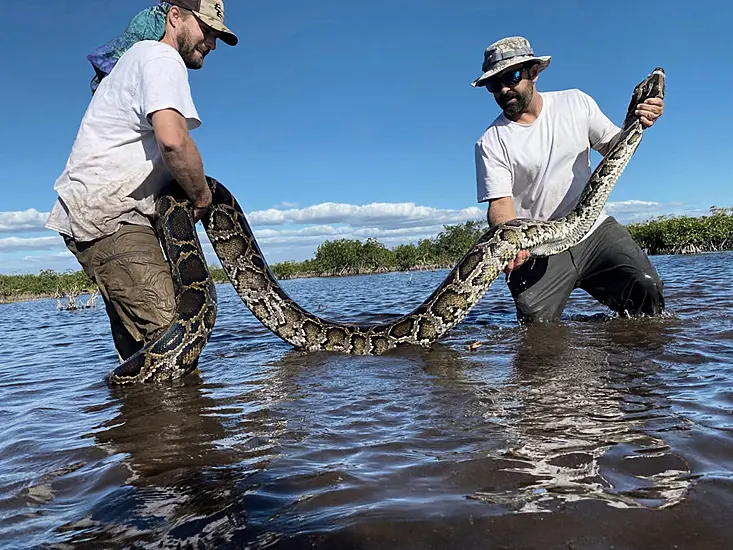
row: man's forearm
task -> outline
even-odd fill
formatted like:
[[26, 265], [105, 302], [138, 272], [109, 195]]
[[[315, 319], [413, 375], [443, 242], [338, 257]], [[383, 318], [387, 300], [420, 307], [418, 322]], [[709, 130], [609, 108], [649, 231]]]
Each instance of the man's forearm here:
[[614, 146], [621, 135], [623, 131], [619, 131], [608, 143], [598, 150], [601, 155], [605, 157], [608, 153]]
[[162, 156], [167, 168], [192, 202], [196, 208], [207, 208], [211, 203], [211, 193], [206, 182], [201, 156], [193, 140], [187, 136], [179, 147], [161, 147]]
[[512, 212], [498, 211], [493, 211], [491, 209], [487, 212], [488, 222], [491, 227], [492, 227], [511, 220], [515, 219], [516, 215]]
[[490, 201], [487, 213], [487, 219], [490, 226], [492, 227], [516, 218], [513, 201], [513, 200], [510, 196]]
[[[487, 214], [488, 221], [490, 226], [494, 227], [505, 222], [516, 219], [516, 213], [512, 197], [503, 197], [489, 201], [489, 206]], [[504, 271], [508, 274], [522, 265], [529, 258], [530, 254], [528, 250], [520, 250], [514, 259], [507, 264]]]

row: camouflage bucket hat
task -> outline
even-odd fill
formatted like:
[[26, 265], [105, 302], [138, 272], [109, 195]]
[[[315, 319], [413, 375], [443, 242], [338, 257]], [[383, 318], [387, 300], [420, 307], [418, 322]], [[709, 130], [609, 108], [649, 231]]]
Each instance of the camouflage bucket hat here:
[[514, 36], [501, 39], [486, 48], [484, 54], [484, 59], [482, 67], [483, 74], [471, 84], [475, 87], [483, 87], [492, 76], [500, 73], [510, 67], [532, 61], [538, 62], [540, 71], [544, 70], [550, 64], [551, 56], [535, 56], [529, 42], [526, 38], [519, 36]]
[[171, 4], [192, 11], [196, 17], [209, 26], [220, 33], [220, 39], [225, 43], [231, 46], [235, 46], [238, 42], [237, 36], [229, 29], [224, 24], [224, 11], [223, 0], [167, 0]]

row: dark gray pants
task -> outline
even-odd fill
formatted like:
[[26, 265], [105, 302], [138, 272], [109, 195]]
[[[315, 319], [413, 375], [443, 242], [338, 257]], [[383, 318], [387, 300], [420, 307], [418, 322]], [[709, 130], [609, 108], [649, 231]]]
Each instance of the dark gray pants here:
[[663, 282], [646, 255], [633, 240], [628, 231], [613, 218], [609, 217], [584, 241], [560, 254], [544, 258], [531, 258], [518, 269], [512, 272], [507, 283], [517, 307], [517, 316], [520, 321], [545, 321], [559, 318], [574, 288], [582, 288], [600, 302], [616, 312], [629, 315], [649, 314], [656, 315], [664, 309]]

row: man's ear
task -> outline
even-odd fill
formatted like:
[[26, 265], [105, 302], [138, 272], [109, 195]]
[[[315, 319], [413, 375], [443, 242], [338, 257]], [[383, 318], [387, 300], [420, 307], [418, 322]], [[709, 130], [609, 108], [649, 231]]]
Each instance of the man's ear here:
[[531, 66], [530, 73], [531, 81], [536, 82], [537, 79], [540, 71], [540, 67], [539, 64], [535, 64]]
[[183, 14], [178, 6], [173, 5], [170, 8], [167, 15], [167, 20], [170, 25], [175, 28], [179, 25], [183, 18]]

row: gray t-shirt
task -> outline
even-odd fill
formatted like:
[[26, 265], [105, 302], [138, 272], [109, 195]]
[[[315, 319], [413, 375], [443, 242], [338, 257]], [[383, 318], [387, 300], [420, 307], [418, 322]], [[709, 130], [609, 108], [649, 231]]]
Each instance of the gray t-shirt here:
[[109, 75], [102, 80], [86, 111], [65, 167], [54, 188], [59, 197], [46, 223], [46, 227], [72, 237], [78, 241], [89, 241], [115, 233], [122, 223], [150, 225], [148, 217], [154, 213], [154, 203], [157, 196], [172, 179], [162, 159], [149, 117], [153, 112], [164, 109], [175, 109], [187, 119], [189, 131], [201, 124], [191, 96], [187, 70], [181, 56], [174, 48], [157, 41], [142, 41], [133, 45], [119, 60]]

